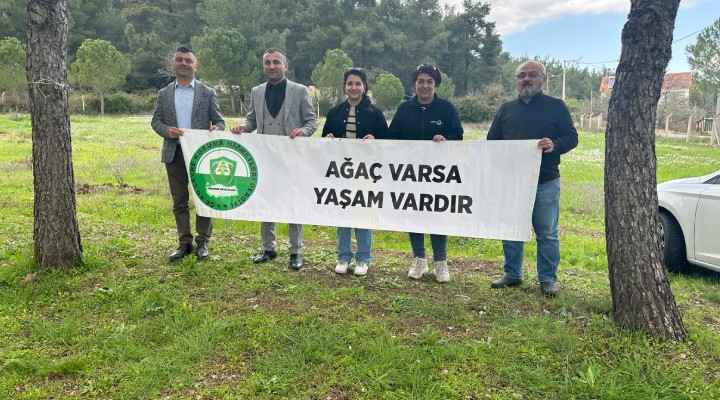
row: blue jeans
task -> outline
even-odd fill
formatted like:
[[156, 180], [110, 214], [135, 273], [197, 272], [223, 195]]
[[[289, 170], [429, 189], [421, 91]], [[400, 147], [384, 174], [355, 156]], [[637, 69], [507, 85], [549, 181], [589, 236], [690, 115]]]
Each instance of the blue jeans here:
[[[448, 237], [445, 235], [430, 234], [431, 244], [433, 252], [433, 257], [434, 261], [446, 261]], [[426, 258], [425, 238], [425, 234], [419, 233], [414, 233], [410, 232], [409, 237], [414, 257], [422, 258]]]
[[[532, 216], [532, 225], [536, 236], [537, 248], [537, 269], [539, 282], [556, 281], [556, 274], [560, 259], [560, 253], [557, 227], [559, 215], [560, 177], [554, 180], [538, 184]], [[522, 268], [524, 241], [502, 241], [505, 260], [503, 266], [505, 275], [512, 278], [522, 278]]]
[[338, 260], [350, 262], [353, 258], [353, 254], [351, 244], [352, 229], [354, 229], [357, 243], [357, 252], [354, 256], [358, 262], [364, 262], [369, 264], [371, 260], [371, 256], [370, 252], [372, 240], [372, 230], [368, 229], [341, 227], [337, 227], [338, 245], [337, 243]]

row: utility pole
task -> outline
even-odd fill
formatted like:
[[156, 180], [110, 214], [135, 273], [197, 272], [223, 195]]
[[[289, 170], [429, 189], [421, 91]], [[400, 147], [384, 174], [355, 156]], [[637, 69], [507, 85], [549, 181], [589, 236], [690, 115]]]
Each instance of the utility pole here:
[[579, 58], [574, 60], [564, 60], [563, 63], [563, 69], [562, 90], [562, 100], [565, 101], [566, 95], [566, 65], [569, 63], [577, 63], [582, 57]]
[[556, 77], [554, 76], [556, 75], [552, 75], [548, 74], [546, 77], [546, 86], [545, 93], [548, 95], [550, 95], [549, 86], [550, 78]]

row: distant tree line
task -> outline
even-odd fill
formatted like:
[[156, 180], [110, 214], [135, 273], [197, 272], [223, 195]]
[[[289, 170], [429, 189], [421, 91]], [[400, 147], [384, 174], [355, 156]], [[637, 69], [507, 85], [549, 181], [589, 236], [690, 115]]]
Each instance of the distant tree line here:
[[[113, 87], [129, 92], [153, 92], [173, 79], [169, 61], [175, 47], [182, 44], [191, 44], [199, 58], [198, 77], [221, 87], [230, 110], [242, 112], [251, 87], [262, 81], [261, 59], [263, 50], [270, 47], [282, 48], [287, 52], [290, 65], [289, 78], [305, 84], [319, 86], [342, 83], [329, 79], [336, 75], [324, 64], [342, 56], [336, 52], [326, 61], [327, 50], [340, 50], [353, 65], [368, 69], [372, 87], [379, 76], [389, 74], [399, 78], [405, 93], [411, 93], [410, 75], [415, 66], [428, 62], [439, 64], [452, 86], [439, 91], [443, 95], [463, 98], [473, 115], [482, 120], [491, 108], [514, 95], [513, 70], [529, 56], [514, 58], [502, 50], [502, 42], [493, 22], [488, 20], [491, 5], [474, 0], [466, 0], [456, 9], [441, 6], [436, 0], [207, 0], [69, 0], [70, 20], [68, 43], [68, 63], [79, 65], [71, 69], [71, 82], [75, 88], [92, 89], [100, 99], [101, 107], [110, 88], [106, 85], [102, 90], [87, 85], [95, 73], [81, 74], [83, 64], [89, 71], [90, 47], [103, 51], [106, 60], [117, 60], [118, 66], [99, 70], [116, 73], [127, 71], [126, 78]], [[566, 99], [573, 113], [589, 112], [583, 100], [597, 95], [601, 78], [611, 72], [571, 66], [566, 69]], [[18, 0], [0, 3], [0, 38], [15, 38], [22, 44], [26, 43], [25, 2]], [[562, 62], [545, 56], [549, 78], [548, 93], [560, 98], [562, 90]], [[339, 92], [325, 89], [317, 102], [331, 104], [339, 100]], [[84, 44], [88, 39], [106, 41], [116, 50], [117, 54], [104, 43]], [[480, 109], [473, 104], [479, 99], [483, 101]], [[7, 43], [17, 50], [17, 42]]]

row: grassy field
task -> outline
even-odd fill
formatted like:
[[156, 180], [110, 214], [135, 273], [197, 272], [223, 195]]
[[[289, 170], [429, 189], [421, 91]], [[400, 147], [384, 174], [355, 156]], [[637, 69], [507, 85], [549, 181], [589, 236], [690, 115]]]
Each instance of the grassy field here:
[[[287, 249], [274, 262], [257, 267], [249, 259], [259, 248], [259, 223], [216, 220], [209, 261], [199, 262], [192, 257], [171, 265], [167, 258], [176, 241], [165, 172], [159, 161], [160, 138], [149, 128], [149, 117], [72, 117], [73, 147], [79, 217], [85, 264], [69, 271], [37, 271], [32, 261], [32, 190], [31, 133], [29, 117], [23, 114], [16, 122], [0, 117], [0, 399], [510, 399], [720, 399], [720, 275], [699, 270], [668, 277], [690, 333], [686, 343], [665, 343], [619, 329], [613, 322], [605, 253], [603, 203], [603, 134], [581, 133], [579, 147], [562, 159], [560, 297], [549, 299], [542, 296], [535, 278], [534, 241], [526, 247], [526, 282], [519, 288], [493, 292], [488, 283], [501, 273], [502, 250], [498, 241], [452, 237], [448, 245], [452, 282], [438, 285], [431, 276], [416, 282], [405, 277], [412, 258], [406, 234], [376, 231], [372, 264], [367, 277], [339, 276], [332, 272], [335, 262], [335, 229], [317, 226], [305, 226], [305, 267], [300, 273], [286, 269]], [[679, 139], [657, 139], [658, 181], [707, 173], [720, 169], [720, 149]], [[483, 138], [483, 127], [468, 127], [467, 138]]]

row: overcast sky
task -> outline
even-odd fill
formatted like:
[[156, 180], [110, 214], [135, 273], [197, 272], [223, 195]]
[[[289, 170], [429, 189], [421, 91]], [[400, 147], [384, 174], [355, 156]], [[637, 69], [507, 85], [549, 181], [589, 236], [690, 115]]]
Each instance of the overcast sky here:
[[[620, 34], [630, 9], [630, 0], [486, 0], [491, 6], [490, 20], [496, 22], [496, 28], [503, 38], [503, 49], [514, 56], [546, 56], [559, 60], [579, 60], [580, 65], [598, 69], [603, 66], [613, 69], [617, 66], [616, 60], [620, 57]], [[675, 26], [673, 52], [673, 57], [668, 68], [670, 72], [690, 71], [686, 59], [685, 46], [694, 43], [697, 32], [713, 23], [720, 15], [720, 0], [682, 0]], [[453, 5], [460, 8], [463, 0], [440, 0], [441, 3]]]

